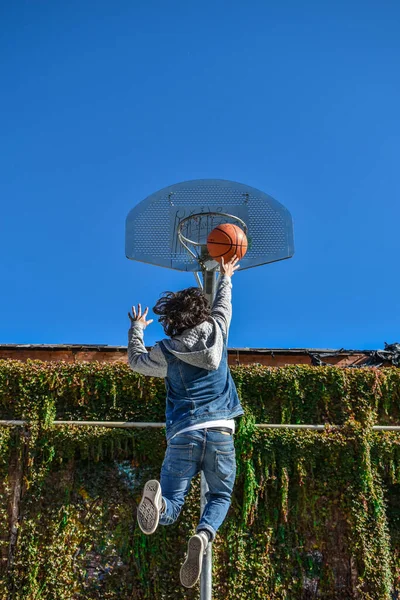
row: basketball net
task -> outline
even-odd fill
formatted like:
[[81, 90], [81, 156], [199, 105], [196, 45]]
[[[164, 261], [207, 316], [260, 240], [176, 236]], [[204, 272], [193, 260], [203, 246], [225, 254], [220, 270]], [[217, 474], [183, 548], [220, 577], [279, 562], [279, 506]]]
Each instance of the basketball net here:
[[237, 222], [247, 236], [248, 229], [246, 223], [238, 217], [230, 214], [217, 212], [205, 212], [191, 215], [181, 220], [177, 229], [178, 238], [180, 242], [193, 259], [198, 262], [203, 275], [204, 283], [203, 285], [195, 271], [195, 275], [200, 287], [204, 290], [208, 287], [205, 281], [210, 279], [207, 273], [211, 272], [214, 274], [220, 270], [220, 264], [209, 253], [207, 246], [207, 238], [209, 234], [214, 228], [223, 223], [228, 223], [233, 220]]

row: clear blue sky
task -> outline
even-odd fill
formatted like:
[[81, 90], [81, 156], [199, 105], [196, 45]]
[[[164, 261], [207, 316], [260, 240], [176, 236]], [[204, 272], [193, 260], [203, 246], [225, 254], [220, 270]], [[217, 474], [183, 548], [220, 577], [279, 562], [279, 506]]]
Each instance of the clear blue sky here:
[[[219, 178], [242, 182], [269, 193], [290, 210], [294, 220], [296, 253], [292, 259], [234, 274], [233, 318], [228, 345], [243, 347], [381, 348], [385, 342], [400, 341], [399, 295], [400, 5], [394, 1], [245, 1], [217, 2], [105, 1], [29, 2], [0, 3], [1, 98], [0, 343], [81, 343], [126, 345], [130, 305], [139, 301], [152, 307], [161, 292], [196, 285], [193, 275], [128, 261], [124, 253], [125, 218], [132, 207], [146, 196], [172, 183], [199, 178]], [[144, 333], [149, 346], [164, 335], [156, 320]]]

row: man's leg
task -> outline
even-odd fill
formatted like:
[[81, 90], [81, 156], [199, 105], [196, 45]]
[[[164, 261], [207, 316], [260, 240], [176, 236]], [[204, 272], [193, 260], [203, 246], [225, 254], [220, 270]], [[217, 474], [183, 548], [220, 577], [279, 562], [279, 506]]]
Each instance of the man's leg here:
[[176, 521], [181, 511], [193, 477], [199, 472], [202, 449], [202, 435], [195, 432], [188, 432], [188, 433], [175, 436], [168, 445], [161, 471], [161, 485], [162, 495], [165, 507], [160, 516], [159, 524], [163, 525], [170, 525]]
[[203, 436], [189, 436], [185, 434], [177, 436], [168, 444], [161, 471], [161, 483], [156, 480], [150, 480], [145, 485], [142, 498], [138, 508], [137, 518], [139, 526], [143, 532], [148, 535], [154, 533], [158, 525], [168, 525], [174, 523], [178, 517], [184, 503], [185, 498], [190, 487], [191, 479], [198, 473], [200, 461]]
[[207, 502], [196, 531], [196, 535], [192, 536], [189, 541], [186, 559], [181, 569], [180, 575], [181, 583], [187, 588], [193, 587], [199, 579], [202, 567], [203, 555], [208, 544], [214, 540], [216, 532], [225, 518], [231, 502], [231, 496], [235, 479], [236, 469], [235, 451], [233, 441], [233, 436], [214, 431], [207, 430], [206, 445], [204, 456], [201, 467], [204, 473], [209, 489], [206, 495]]
[[235, 449], [232, 435], [228, 435], [215, 431], [207, 430], [206, 450], [202, 466], [209, 490], [206, 495], [206, 505], [197, 528], [197, 532], [206, 530], [209, 535], [210, 541], [214, 540], [217, 531], [223, 522], [225, 518], [229, 508], [236, 475], [236, 466]]

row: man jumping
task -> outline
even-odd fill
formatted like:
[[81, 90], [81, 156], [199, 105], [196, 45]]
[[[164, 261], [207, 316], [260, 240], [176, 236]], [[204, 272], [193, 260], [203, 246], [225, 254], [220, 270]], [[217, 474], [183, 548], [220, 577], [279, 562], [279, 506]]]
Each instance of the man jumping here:
[[208, 544], [212, 542], [229, 509], [236, 472], [235, 449], [233, 439], [235, 428], [234, 418], [244, 414], [227, 362], [227, 338], [232, 315], [231, 294], [231, 277], [239, 266], [236, 256], [225, 264], [222, 258], [216, 294], [212, 308], [201, 289], [193, 287], [176, 292], [165, 292], [152, 309], [157, 314], [168, 338], [158, 342], [148, 353], [143, 343], [143, 331], [153, 320], [146, 320], [148, 308], [141, 314], [141, 304], [128, 315], [132, 323], [128, 333], [128, 361], [132, 370], [144, 375], [164, 378], [166, 386], [166, 428], [167, 448], [161, 471], [160, 481], [150, 480], [145, 484], [137, 515], [139, 527], [147, 535], [154, 533], [158, 525], [170, 525], [176, 521], [183, 506], [192, 479], [199, 471], [203, 471], [209, 490], [206, 495], [206, 504], [195, 534], [189, 539], [186, 559], [180, 570], [180, 581], [187, 588], [193, 587], [200, 577], [204, 552]]

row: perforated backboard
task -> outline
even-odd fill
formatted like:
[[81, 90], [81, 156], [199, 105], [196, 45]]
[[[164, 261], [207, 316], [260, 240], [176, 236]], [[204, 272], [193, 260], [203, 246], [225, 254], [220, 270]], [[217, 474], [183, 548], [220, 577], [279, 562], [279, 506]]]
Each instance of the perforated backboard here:
[[[201, 271], [199, 263], [191, 257], [179, 241], [177, 235], [177, 228], [181, 220], [193, 213], [220, 212], [237, 216], [245, 222], [248, 228], [249, 247], [247, 253], [240, 261], [240, 270], [289, 258], [294, 254], [293, 227], [291, 215], [285, 207], [264, 192], [243, 184], [229, 181], [205, 179], [188, 181], [169, 186], [153, 194], [135, 206], [129, 213], [126, 220], [125, 254], [127, 258], [147, 263], [183, 271]], [[184, 234], [190, 237], [193, 232], [197, 235], [196, 241], [205, 241], [209, 232], [215, 227], [223, 222], [230, 222], [227, 218], [211, 216], [204, 220], [201, 231], [190, 231], [194, 224], [188, 220]]]

